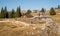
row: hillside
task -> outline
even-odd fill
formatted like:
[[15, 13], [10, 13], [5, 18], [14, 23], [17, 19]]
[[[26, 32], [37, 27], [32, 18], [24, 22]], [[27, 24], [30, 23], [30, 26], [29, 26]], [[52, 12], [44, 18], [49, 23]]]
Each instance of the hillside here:
[[[42, 24], [31, 24], [32, 23], [23, 22], [15, 19], [5, 19], [6, 20], [0, 21], [0, 36], [49, 36], [49, 35], [56, 36], [57, 34], [58, 33], [58, 36], [60, 32], [58, 32], [58, 31], [60, 28], [58, 29], [58, 26], [53, 21], [51, 18], [48, 18], [45, 20], [45, 23]], [[50, 34], [50, 32], [49, 31], [53, 31], [53, 33], [52, 34]], [[57, 29], [56, 31], [55, 29]], [[51, 30], [48, 30], [51, 29]], [[53, 29], [54, 29], [54, 30]], [[45, 31], [45, 32], [44, 32]], [[44, 33], [44, 34], [43, 34]], [[53, 34], [53, 35], [52, 34]]]
[[[55, 9], [56, 13], [56, 15], [55, 16], [51, 16], [53, 20], [57, 23], [58, 26], [60, 26], [60, 16], [59, 18], [60, 14], [60, 9]], [[49, 13], [49, 11], [46, 11], [46, 14], [50, 16]]]
[[[60, 14], [57, 13], [60, 13], [60, 9], [57, 9], [56, 12], [57, 14], [54, 16], [48, 17], [49, 16], [50, 16], [48, 11], [45, 13], [47, 13], [47, 18], [39, 18], [39, 15], [38, 17], [35, 15], [39, 14], [37, 13], [32, 12], [31, 15], [35, 16], [32, 18], [28, 18], [26, 15], [21, 17], [22, 18], [16, 18], [18, 19], [14, 18], [10, 19], [12, 18], [6, 19], [0, 19], [0, 36], [60, 36], [60, 17], [59, 16]], [[42, 21], [42, 22], [41, 23], [41, 21]]]

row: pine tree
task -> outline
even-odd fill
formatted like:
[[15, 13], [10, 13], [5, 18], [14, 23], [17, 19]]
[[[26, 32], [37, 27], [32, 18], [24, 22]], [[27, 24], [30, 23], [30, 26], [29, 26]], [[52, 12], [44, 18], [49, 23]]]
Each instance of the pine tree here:
[[16, 13], [16, 17], [21, 17], [22, 16], [20, 7], [21, 6], [17, 7]]
[[1, 18], [4, 18], [4, 14], [5, 14], [3, 7], [2, 6], [1, 13]]
[[8, 18], [8, 15], [7, 8], [6, 6], [4, 10], [2, 6], [1, 13], [1, 18]]
[[7, 18], [9, 17], [8, 14], [7, 7], [5, 7], [4, 13], [5, 11], [5, 16], [3, 17]]
[[1, 17], [1, 10], [0, 12], [0, 19]]
[[45, 12], [45, 9], [43, 8], [42, 7], [41, 12]]
[[28, 18], [34, 17], [31, 15], [32, 10], [31, 12], [31, 10], [27, 10], [26, 15]]
[[10, 18], [15, 18], [15, 10], [13, 8], [10, 14]]
[[45, 9], [43, 7], [40, 12], [41, 12], [42, 15], [46, 14], [45, 13]]
[[60, 7], [60, 5], [58, 5], [58, 10]]
[[56, 13], [53, 7], [52, 9], [51, 7], [50, 11], [50, 15], [56, 15]]
[[6, 14], [6, 18], [9, 18], [9, 15], [7, 11]]
[[27, 10], [26, 15], [32, 14], [31, 13], [32, 11], [31, 10]]

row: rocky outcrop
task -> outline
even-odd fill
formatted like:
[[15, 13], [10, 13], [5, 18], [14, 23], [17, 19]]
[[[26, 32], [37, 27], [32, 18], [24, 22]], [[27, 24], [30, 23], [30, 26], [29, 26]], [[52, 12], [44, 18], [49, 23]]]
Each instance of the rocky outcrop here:
[[41, 36], [57, 36], [58, 34], [58, 27], [55, 22], [54, 23], [52, 19], [46, 19], [46, 23], [44, 25], [41, 30], [42, 32], [41, 31]]

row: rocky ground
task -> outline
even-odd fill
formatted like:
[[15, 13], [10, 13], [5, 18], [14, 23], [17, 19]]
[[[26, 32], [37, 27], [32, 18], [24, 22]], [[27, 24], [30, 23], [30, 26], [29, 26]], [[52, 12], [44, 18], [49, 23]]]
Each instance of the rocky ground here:
[[50, 18], [46, 18], [48, 19], [45, 19], [45, 23], [41, 24], [33, 24], [20, 21], [16, 20], [12, 20], [12, 21], [8, 19], [4, 20], [5, 21], [0, 21], [0, 36], [59, 36], [60, 34], [59, 29], [60, 31], [60, 27], [58, 27], [54, 21]]

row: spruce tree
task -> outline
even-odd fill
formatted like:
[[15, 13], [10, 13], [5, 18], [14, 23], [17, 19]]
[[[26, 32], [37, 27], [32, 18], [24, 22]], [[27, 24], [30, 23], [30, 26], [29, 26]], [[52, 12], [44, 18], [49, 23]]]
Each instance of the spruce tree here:
[[0, 19], [1, 17], [1, 10], [0, 12]]
[[4, 13], [5, 16], [3, 17], [8, 18], [8, 13], [7, 8], [6, 6], [4, 10], [5, 14]]
[[46, 14], [45, 13], [45, 9], [43, 7], [40, 12], [41, 12], [42, 15]]
[[31, 15], [32, 10], [31, 12], [31, 10], [27, 10], [26, 15], [28, 18], [34, 17]]
[[31, 10], [27, 10], [26, 15], [32, 14], [31, 13], [32, 11]]
[[45, 12], [45, 9], [43, 8], [42, 7], [41, 12]]
[[56, 15], [56, 13], [53, 7], [52, 9], [51, 7], [50, 11], [50, 15]]
[[1, 18], [4, 18], [4, 14], [5, 14], [3, 7], [2, 6], [1, 13]]
[[6, 18], [9, 18], [9, 14], [10, 13], [6, 12]]
[[20, 7], [21, 6], [17, 7], [16, 14], [16, 16], [17, 18], [22, 16]]
[[10, 18], [15, 18], [15, 10], [13, 8], [10, 14]]
[[60, 5], [58, 5], [58, 10], [60, 7]]

